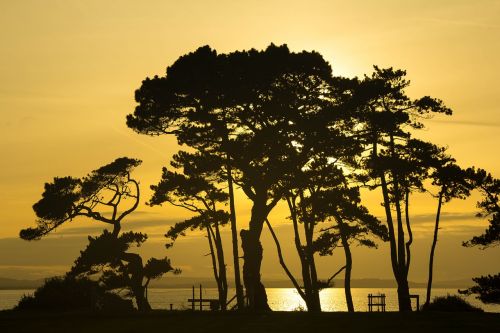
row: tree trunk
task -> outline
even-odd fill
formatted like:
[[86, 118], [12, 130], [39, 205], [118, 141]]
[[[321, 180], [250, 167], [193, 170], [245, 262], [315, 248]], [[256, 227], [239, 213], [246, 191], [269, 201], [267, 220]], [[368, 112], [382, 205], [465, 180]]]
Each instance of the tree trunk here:
[[274, 239], [280, 264], [299, 294], [306, 303], [308, 306], [308, 311], [309, 309], [309, 299], [305, 292], [301, 288], [297, 281], [293, 275], [288, 268], [284, 260], [282, 253], [280, 244], [278, 239], [269, 221], [266, 218], [266, 223], [268, 227], [273, 239]]
[[341, 242], [344, 249], [345, 257], [345, 272], [344, 285], [346, 301], [348, 312], [354, 312], [354, 308], [351, 291], [351, 283], [352, 261], [352, 255], [350, 250], [350, 246], [348, 242], [348, 238], [345, 232], [343, 222], [338, 218], [337, 222], [340, 228]]
[[235, 205], [234, 194], [230, 156], [226, 153], [226, 160], [227, 178], [229, 195], [230, 213], [231, 232], [232, 238], [232, 247], [233, 255], [234, 273], [235, 285], [237, 301], [237, 309], [244, 309], [244, 297], [243, 288], [241, 282], [239, 261], [238, 244], [238, 240], [236, 218]]
[[397, 281], [398, 285], [397, 291], [398, 295], [399, 311], [412, 311], [411, 304], [410, 294], [409, 289], [407, 278], [403, 278]]
[[[399, 311], [411, 311], [411, 305], [409, 289], [407, 278], [407, 274], [408, 270], [406, 266], [406, 259], [401, 264], [398, 259], [403, 259], [405, 255], [401, 255], [401, 251], [405, 251], [404, 234], [403, 237], [399, 237], [402, 230], [402, 222], [401, 209], [397, 210], [398, 226], [398, 240], [396, 243], [396, 238], [392, 216], [391, 207], [391, 201], [389, 195], [389, 191], [384, 172], [380, 170], [379, 175], [381, 183], [388, 228], [392, 269], [398, 286], [398, 293]], [[374, 141], [372, 154], [376, 159], [377, 155], [377, 146], [376, 141]]]
[[[300, 260], [302, 277], [304, 288], [304, 294], [303, 298], [306, 303], [308, 311], [313, 311], [314, 305], [313, 306], [312, 286], [310, 270], [306, 254], [304, 253], [304, 249], [301, 242], [298, 228], [297, 213], [295, 203], [292, 198], [287, 198], [287, 201], [289, 208], [292, 220], [294, 233], [294, 241], [297, 252]], [[298, 290], [300, 295], [300, 288], [296, 290]]]
[[225, 265], [224, 253], [222, 245], [222, 240], [220, 234], [219, 226], [217, 222], [215, 224], [215, 243], [217, 251], [217, 255], [219, 271], [219, 277], [221, 285], [221, 291], [219, 295], [220, 306], [222, 311], [226, 311], [227, 297], [228, 289], [227, 278], [226, 263]]
[[311, 283], [310, 300], [310, 304], [307, 309], [311, 312], [321, 312], [321, 304], [319, 296], [319, 292], [317, 280], [317, 274], [314, 257], [313, 244], [313, 232], [314, 226], [313, 222], [307, 223], [304, 220], [304, 224], [306, 233], [306, 249], [308, 268]]
[[435, 249], [437, 244], [438, 231], [439, 227], [440, 215], [442, 203], [443, 193], [443, 189], [439, 195], [438, 203], [438, 207], [436, 216], [434, 232], [433, 241], [431, 248], [429, 263], [429, 271], [426, 297], [425, 306], [429, 305], [431, 296], [432, 281], [433, 275], [433, 265]]
[[113, 237], [118, 238], [119, 232], [120, 234], [121, 226], [120, 222], [115, 222], [113, 225], [113, 229], [112, 233]]
[[267, 301], [267, 295], [264, 286], [261, 281], [260, 269], [263, 256], [263, 249], [260, 241], [260, 237], [267, 214], [266, 197], [256, 197], [252, 209], [251, 218], [248, 230], [241, 230], [240, 237], [241, 237], [244, 261], [243, 268], [243, 278], [246, 290], [248, 301], [248, 306], [250, 310], [255, 312], [264, 311], [271, 311]]
[[217, 250], [214, 247], [213, 242], [216, 241], [211, 228], [209, 224], [206, 229], [207, 229], [207, 236], [209, 244], [211, 261], [212, 261], [212, 265], [214, 277], [217, 285], [218, 293], [219, 297], [218, 298], [222, 306], [223, 291], [223, 287], [219, 275], [219, 271], [217, 263], [216, 254], [215, 254]]
[[143, 280], [144, 276], [143, 271], [142, 258], [138, 254], [132, 253], [122, 253], [121, 259], [129, 263], [128, 268], [128, 274], [130, 274], [131, 289], [134, 296], [136, 300], [137, 306], [139, 311], [143, 312], [150, 311], [151, 307], [145, 295], [145, 289], [143, 285]]

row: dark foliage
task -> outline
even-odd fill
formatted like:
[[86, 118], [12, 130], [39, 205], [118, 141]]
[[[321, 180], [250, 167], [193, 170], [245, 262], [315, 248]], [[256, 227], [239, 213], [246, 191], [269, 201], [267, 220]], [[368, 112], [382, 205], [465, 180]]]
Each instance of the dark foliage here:
[[[46, 183], [42, 197], [33, 207], [37, 217], [36, 227], [21, 230], [20, 237], [26, 240], [35, 240], [39, 239], [64, 223], [70, 221], [79, 216], [88, 217], [118, 227], [123, 218], [137, 208], [139, 192], [138, 182], [130, 178], [130, 172], [142, 162], [140, 160], [123, 157], [93, 171], [83, 178], [63, 177], [55, 177], [52, 183]], [[123, 205], [127, 198], [131, 198], [134, 203], [127, 208], [119, 211], [119, 204]], [[111, 209], [112, 214], [104, 214]]]
[[117, 237], [105, 229], [100, 236], [94, 237], [89, 237], [89, 244], [81, 253], [68, 274], [75, 277], [93, 277], [98, 279], [100, 285], [107, 290], [115, 290], [126, 291], [126, 296], [135, 298], [138, 306], [139, 310], [149, 310], [149, 305], [146, 298], [145, 292], [150, 280], [158, 278], [168, 272], [181, 273], [172, 267], [168, 258], [158, 259], [152, 258], [144, 265], [141, 257], [137, 254], [129, 251], [131, 246], [140, 246], [147, 240], [147, 235], [141, 233], [131, 232], [124, 233]]
[[470, 240], [462, 244], [467, 247], [474, 246], [478, 246], [482, 248], [486, 248], [492, 246], [500, 245], [500, 209], [498, 197], [500, 193], [500, 180], [495, 178], [489, 173], [482, 169], [477, 169], [471, 168], [467, 170], [469, 179], [470, 179], [477, 190], [483, 195], [483, 199], [477, 203], [477, 206], [480, 210], [476, 217], [483, 218], [488, 217], [489, 225], [488, 227], [482, 235], [474, 237]]
[[124, 299], [117, 295], [109, 292], [101, 285], [97, 282], [84, 278], [75, 278], [68, 276], [63, 277], [54, 277], [46, 280], [44, 284], [35, 290], [34, 295], [24, 295], [14, 310], [69, 311], [84, 310], [111, 311], [122, 312], [135, 310], [131, 301]]
[[500, 273], [495, 275], [490, 275], [473, 278], [473, 280], [476, 284], [476, 285], [465, 290], [459, 290], [460, 293], [466, 295], [477, 294], [476, 298], [480, 299], [484, 303], [489, 303], [500, 304]]
[[462, 298], [458, 296], [450, 295], [446, 296], [433, 298], [435, 299], [427, 305], [422, 306], [422, 311], [447, 312], [483, 312], [483, 310], [472, 305]]

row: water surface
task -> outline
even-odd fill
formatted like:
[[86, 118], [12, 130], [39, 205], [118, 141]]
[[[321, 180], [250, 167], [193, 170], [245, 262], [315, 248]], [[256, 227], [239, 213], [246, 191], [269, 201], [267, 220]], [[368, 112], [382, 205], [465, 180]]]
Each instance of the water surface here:
[[[169, 309], [171, 304], [174, 309], [189, 309], [190, 305], [186, 300], [192, 297], [192, 289], [188, 288], [182, 289], [156, 288], [151, 288], [148, 292], [148, 296], [151, 306], [155, 309]], [[297, 292], [294, 288], [267, 288], [268, 299], [270, 307], [276, 311], [295, 311], [306, 310], [305, 304]], [[384, 293], [386, 296], [386, 311], [397, 311], [397, 290], [394, 288], [352, 288], [352, 294], [354, 306], [356, 311], [368, 311], [368, 294], [377, 294]], [[320, 297], [323, 311], [347, 311], [344, 292], [344, 288], [331, 288], [320, 291]], [[34, 290], [0, 290], [0, 310], [13, 308], [24, 294], [31, 294]], [[500, 312], [500, 305], [485, 305], [473, 296], [469, 296], [465, 299], [474, 305], [482, 308], [486, 311], [493, 312]], [[437, 288], [433, 290], [433, 297], [437, 296], [456, 295], [458, 289], [448, 288]], [[217, 292], [216, 288], [207, 288], [202, 291], [202, 298], [217, 298]], [[426, 290], [425, 288], [413, 288], [410, 293], [420, 295], [420, 303], [424, 303]], [[235, 294], [235, 290], [229, 290], [229, 299]], [[195, 288], [195, 297], [199, 299], [199, 289]], [[417, 305], [414, 302], [413, 307]]]

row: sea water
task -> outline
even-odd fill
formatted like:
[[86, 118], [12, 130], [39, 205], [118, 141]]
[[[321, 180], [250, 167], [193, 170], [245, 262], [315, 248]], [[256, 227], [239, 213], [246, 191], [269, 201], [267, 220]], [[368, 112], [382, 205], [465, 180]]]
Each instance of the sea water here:
[[[153, 309], [170, 309], [170, 304], [175, 309], [179, 310], [192, 308], [187, 298], [192, 298], [192, 288], [150, 288], [148, 291], [148, 299]], [[304, 311], [307, 309], [305, 303], [294, 288], [266, 288], [268, 298], [268, 302], [272, 310], [279, 311]], [[398, 307], [397, 298], [397, 290], [394, 288], [351, 288], [354, 306], [356, 311], [368, 311], [368, 294], [386, 294], [386, 311], [397, 311]], [[321, 305], [323, 311], [347, 311], [344, 290], [343, 288], [328, 288], [320, 292]], [[0, 290], [0, 310], [9, 309], [13, 308], [18, 302], [23, 295], [32, 294], [34, 290], [28, 289], [26, 290]], [[473, 296], [468, 296], [464, 298], [472, 304], [489, 312], [500, 312], [500, 305], [483, 304]], [[432, 297], [458, 294], [457, 289], [449, 288], [434, 288], [432, 292]], [[217, 299], [217, 288], [204, 288], [202, 291], [202, 297], [208, 299]], [[426, 288], [413, 288], [410, 292], [420, 297], [420, 306], [425, 300]], [[228, 300], [234, 296], [235, 290], [230, 290], [228, 296]], [[195, 298], [199, 298], [199, 289], [195, 287]], [[413, 299], [413, 308], [416, 308], [415, 300]], [[235, 300], [228, 306], [230, 307], [235, 304]]]

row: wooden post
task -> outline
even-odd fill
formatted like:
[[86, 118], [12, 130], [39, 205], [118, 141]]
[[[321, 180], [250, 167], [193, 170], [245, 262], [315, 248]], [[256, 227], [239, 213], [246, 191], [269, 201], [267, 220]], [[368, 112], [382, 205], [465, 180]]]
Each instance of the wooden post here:
[[199, 303], [200, 311], [202, 311], [202, 285], [200, 284], [199, 288], [200, 296]]
[[194, 303], [195, 295], [195, 288], [193, 284], [192, 289], [192, 311], [196, 310], [195, 309], [195, 301]]
[[174, 310], [173, 309], [173, 305], [174, 304], [170, 303], [170, 311]]

